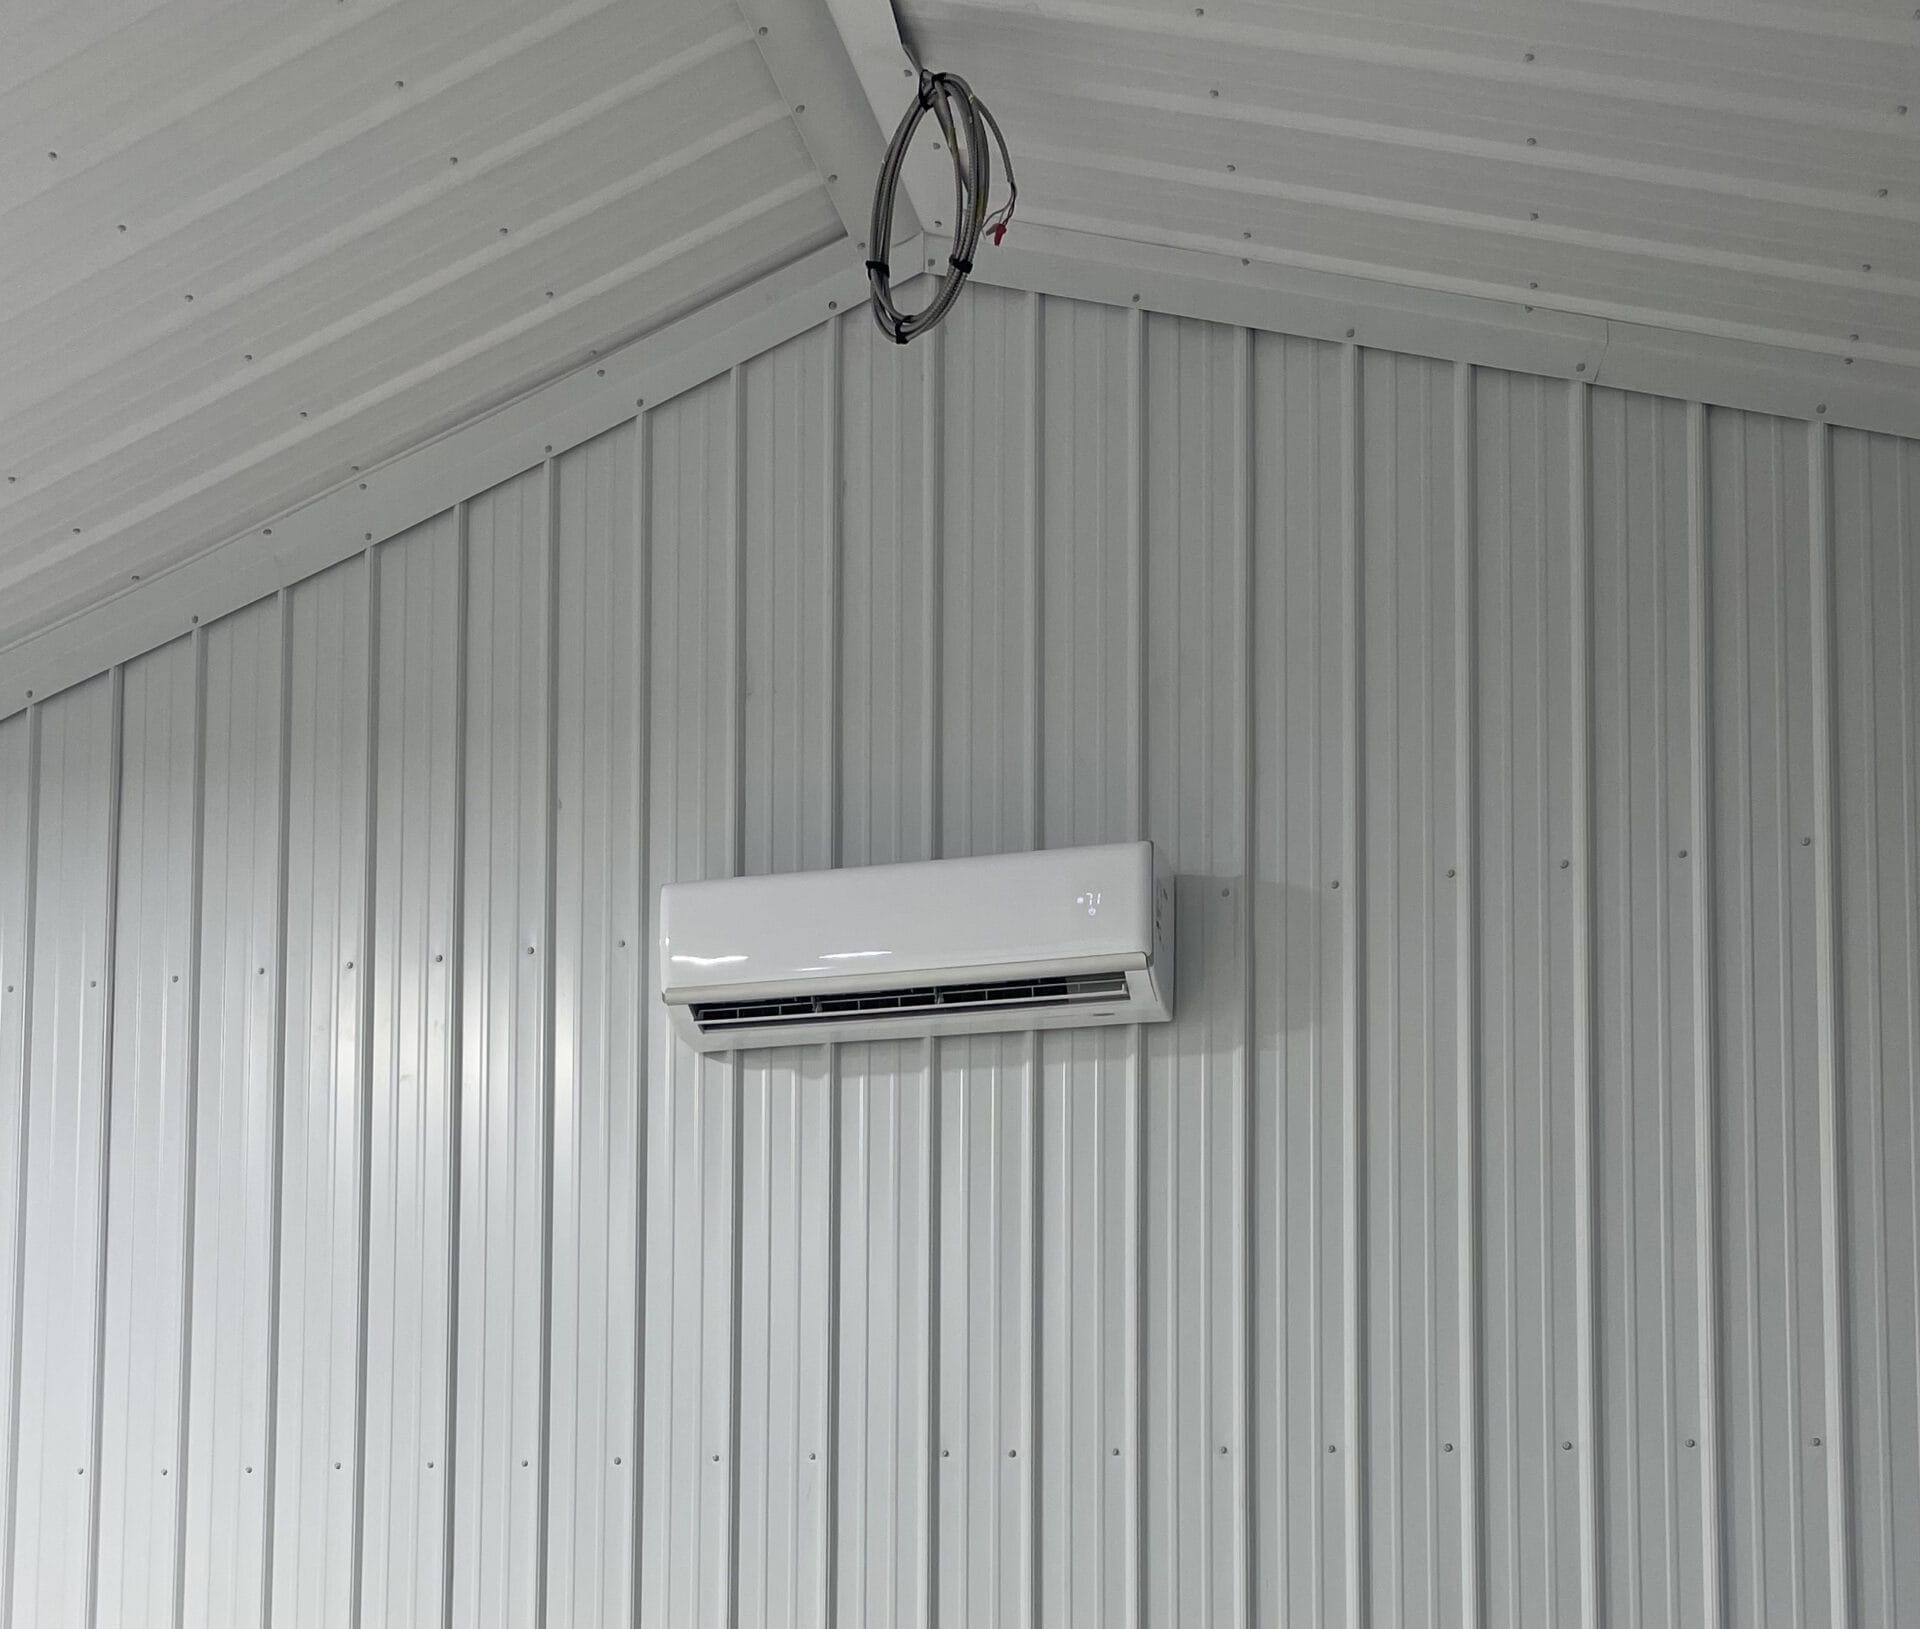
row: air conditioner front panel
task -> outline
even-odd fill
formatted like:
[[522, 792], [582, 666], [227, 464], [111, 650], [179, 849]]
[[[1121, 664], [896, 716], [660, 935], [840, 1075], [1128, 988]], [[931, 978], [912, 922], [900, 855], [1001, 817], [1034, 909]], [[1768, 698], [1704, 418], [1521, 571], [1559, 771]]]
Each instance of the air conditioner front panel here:
[[668, 1002], [717, 998], [744, 985], [769, 994], [812, 991], [823, 981], [873, 988], [911, 982], [919, 974], [1040, 968], [1063, 961], [1120, 969], [1142, 965], [1153, 938], [1154, 882], [1151, 844], [1140, 843], [666, 885], [661, 892], [661, 988]]

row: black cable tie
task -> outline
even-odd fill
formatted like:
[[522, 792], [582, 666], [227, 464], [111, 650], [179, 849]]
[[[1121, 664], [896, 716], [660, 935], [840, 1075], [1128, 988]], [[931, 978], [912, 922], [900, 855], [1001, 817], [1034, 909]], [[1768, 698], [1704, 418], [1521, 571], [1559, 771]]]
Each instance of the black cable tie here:
[[973, 262], [969, 260], [964, 260], [949, 254], [949, 264], [964, 275], [970, 275], [973, 269]]
[[870, 260], [865, 261], [865, 268], [870, 272], [877, 272], [884, 277], [890, 277], [890, 264], [883, 260]]
[[934, 92], [939, 77], [922, 69], [918, 92], [918, 104], [923, 111], [928, 110], [933, 106]]

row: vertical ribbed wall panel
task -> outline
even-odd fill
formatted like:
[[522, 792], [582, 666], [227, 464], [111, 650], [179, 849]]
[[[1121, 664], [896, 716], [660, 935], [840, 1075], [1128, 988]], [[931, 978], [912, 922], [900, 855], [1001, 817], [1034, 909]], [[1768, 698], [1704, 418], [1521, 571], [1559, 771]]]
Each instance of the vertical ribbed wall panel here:
[[[931, 338], [899, 348], [851, 311], [312, 579], [0, 724], [0, 1629], [57, 1624], [1177, 1625], [1904, 1625], [1920, 1596], [1920, 445], [1845, 431], [1034, 295], [975, 289]], [[653, 993], [661, 881], [1122, 839], [1150, 835], [1175, 873], [1178, 1017], [1170, 1026], [694, 1055]]]
[[[1035, 1556], [1034, 1453], [1036, 1046], [1030, 1033], [944, 1039], [934, 1044], [938, 1239], [936, 1328], [936, 1616], [941, 1621], [1031, 1623]], [[941, 564], [939, 854], [964, 856], [1030, 848], [1038, 844], [1038, 705], [1035, 630], [1040, 609], [1033, 467], [1041, 397], [1039, 298], [992, 290], [971, 300], [944, 331], [940, 404], [941, 461], [954, 475], [941, 483], [936, 529]]]
[[[35, 797], [38, 780], [36, 754], [40, 716], [24, 712], [0, 724], [0, 1455], [0, 1578], [10, 1577], [17, 1452], [16, 1376], [21, 1332], [20, 1280], [22, 1231], [26, 1221], [28, 1099], [26, 1093], [28, 1022], [32, 961], [30, 956]], [[12, 1588], [0, 1582], [0, 1623], [10, 1622]]]
[[1920, 547], [1920, 444], [1841, 431], [1833, 436], [1833, 562], [1837, 673], [1839, 911], [1844, 930], [1840, 960], [1842, 1123], [1845, 1168], [1850, 1178], [1844, 1221], [1853, 1276], [1847, 1284], [1857, 1623], [1892, 1623], [1920, 1597], [1920, 1548], [1912, 1541], [1920, 1497], [1920, 1106], [1914, 1083], [1920, 1076]]
[[[1140, 1622], [1140, 1452], [1141, 1262], [1140, 1029], [1129, 1028], [1040, 1035], [1038, 1398], [1039, 1623], [1126, 1626]], [[1143, 318], [1099, 306], [1048, 305], [1043, 321], [1042, 381], [1085, 380], [1086, 389], [1057, 389], [1041, 404], [1040, 706], [1042, 845], [1059, 846], [1126, 840], [1141, 833], [1144, 730], [1142, 653], [1132, 634], [1142, 610], [1143, 520], [1138, 508]]]
[[1707, 851], [1692, 824], [1695, 773], [1690, 693], [1694, 604], [1689, 572], [1688, 427], [1681, 404], [1603, 391], [1592, 396], [1593, 840], [1596, 1136], [1602, 1180], [1597, 1198], [1598, 1249], [1603, 1265], [1599, 1309], [1602, 1599], [1622, 1621], [1673, 1624], [1705, 1622], [1700, 1521], [1702, 1468], [1709, 1436], [1699, 1381], [1699, 1286], [1695, 1266], [1701, 1218], [1694, 1162], [1694, 883]]
[[10, 1466], [12, 1524], [0, 1570], [9, 1610], [8, 1628], [83, 1621], [90, 1599], [92, 1515], [99, 1483], [96, 1426], [100, 1326], [107, 1247], [106, 1150], [121, 678], [116, 672], [55, 698], [37, 710], [38, 732], [29, 826], [34, 842], [29, 882], [31, 938], [24, 1019], [25, 1162], [13, 1396], [14, 1459]]
[[375, 869], [368, 960], [371, 1029], [367, 1140], [366, 1394], [361, 1452], [359, 1622], [370, 1625], [433, 1623], [441, 1617], [447, 1553], [447, 1462], [455, 1114], [455, 979], [446, 956], [454, 941], [460, 799], [461, 543], [458, 514], [447, 514], [376, 549], [374, 773], [378, 790], [373, 831]]
[[[643, 1623], [652, 1626], [729, 1622], [736, 1599], [740, 1061], [734, 1055], [697, 1055], [677, 1040], [656, 997], [651, 1014], [649, 1102], [645, 1329], [647, 1382], [641, 1556]], [[729, 875], [740, 869], [742, 824], [741, 647], [744, 450], [738, 445], [745, 387], [738, 369], [649, 414], [650, 460], [647, 531], [651, 549], [648, 844], [650, 883]]]
[[454, 1348], [452, 1621], [466, 1626], [533, 1622], [541, 1592], [546, 1423], [547, 1173], [550, 1155], [552, 942], [552, 465], [526, 473], [465, 505], [465, 715], [461, 900], [460, 1089]]
[[[826, 1622], [834, 1327], [831, 1266], [836, 1222], [832, 1048], [823, 1046], [754, 1052], [742, 1058], [740, 1107], [739, 1472], [739, 1619], [743, 1625], [822, 1625]], [[744, 464], [742, 869], [753, 874], [826, 866], [834, 860], [837, 581], [834, 566], [839, 540], [829, 504], [835, 485], [837, 355], [832, 328], [810, 332], [751, 364], [743, 373], [745, 446], [758, 450]]]
[[198, 635], [171, 644], [126, 665], [123, 701], [119, 878], [113, 980], [108, 1251], [100, 1401], [101, 1429], [96, 1608], [99, 1621], [126, 1625], [171, 1624], [175, 1607], [180, 1449], [187, 1355], [185, 1344], [188, 1219], [192, 1210], [193, 1028], [198, 851], [200, 649]]
[[640, 1156], [648, 1095], [645, 1074], [646, 858], [642, 837], [645, 760], [646, 570], [636, 529], [640, 466], [635, 425], [623, 426], [560, 459], [555, 546], [557, 666], [555, 820], [552, 1312], [548, 1332], [552, 1392], [545, 1609], [548, 1623], [630, 1624], [635, 1584], [634, 1532], [638, 1507]]
[[1364, 507], [1361, 547], [1363, 684], [1360, 909], [1362, 915], [1361, 1038], [1365, 1170], [1366, 1489], [1371, 1525], [1369, 1600], [1381, 1619], [1415, 1626], [1459, 1620], [1460, 1535], [1447, 1446], [1456, 1438], [1459, 1356], [1457, 1003], [1450, 972], [1464, 887], [1456, 834], [1460, 766], [1456, 727], [1457, 648], [1452, 440], [1456, 432], [1452, 368], [1419, 359], [1369, 352], [1361, 376]]
[[1807, 427], [1713, 410], [1708, 419], [1711, 685], [1714, 717], [1712, 865], [1719, 1261], [1727, 1601], [1731, 1622], [1757, 1621], [1767, 1612], [1829, 1621], [1825, 1456], [1841, 1450], [1827, 1428], [1823, 1364], [1816, 1058], [1815, 853], [1816, 754], [1812, 678]]
[[351, 1611], [355, 1562], [355, 1465], [361, 1375], [365, 1101], [363, 1063], [367, 883], [370, 863], [371, 572], [360, 556], [290, 590], [287, 731], [283, 1077], [274, 1416], [271, 1441], [270, 1622], [301, 1627], [339, 1622]]
[[1577, 1621], [1581, 1549], [1576, 1456], [1594, 1451], [1577, 1426], [1577, 1319], [1575, 1262], [1574, 953], [1572, 670], [1573, 554], [1570, 546], [1566, 387], [1516, 377], [1482, 375], [1476, 385], [1475, 627], [1479, 882], [1475, 905], [1482, 963], [1476, 1020], [1481, 1063], [1479, 1279], [1483, 1296], [1487, 1608], [1494, 1623]]
[[1198, 322], [1152, 317], [1146, 333], [1147, 717], [1148, 828], [1174, 875], [1179, 991], [1174, 1022], [1145, 1032], [1145, 1402], [1147, 1617], [1156, 1623], [1249, 1623], [1249, 1079], [1246, 891], [1249, 863], [1246, 675], [1251, 537], [1252, 335]]
[[1349, 807], [1342, 761], [1349, 730], [1344, 678], [1353, 657], [1343, 608], [1347, 547], [1341, 472], [1345, 450], [1341, 347], [1260, 335], [1254, 350], [1255, 548], [1252, 614], [1256, 631], [1252, 699], [1254, 959], [1252, 1379], [1254, 1621], [1308, 1625], [1344, 1621], [1344, 1555], [1355, 1538], [1346, 1524], [1339, 1442], [1348, 1387], [1342, 1348], [1341, 1137], [1347, 1099], [1340, 968], [1345, 929], [1337, 890]]
[[182, 1577], [182, 1621], [243, 1626], [264, 1623], [274, 1379], [273, 1340], [281, 1185], [278, 1152], [283, 1087], [281, 1032], [286, 836], [287, 599], [278, 595], [205, 630], [205, 773], [196, 1075], [195, 1190]]
[[[936, 1464], [934, 1303], [936, 1286], [935, 1138], [928, 1042], [846, 1044], [836, 1050], [839, 1178], [837, 1451], [832, 1596], [834, 1621], [869, 1629], [929, 1624], [932, 1609]], [[936, 853], [940, 741], [937, 693], [942, 594], [938, 448], [943, 334], [908, 349], [892, 346], [858, 313], [833, 325], [840, 379], [840, 760], [837, 786], [840, 857], [848, 865], [919, 859]]]

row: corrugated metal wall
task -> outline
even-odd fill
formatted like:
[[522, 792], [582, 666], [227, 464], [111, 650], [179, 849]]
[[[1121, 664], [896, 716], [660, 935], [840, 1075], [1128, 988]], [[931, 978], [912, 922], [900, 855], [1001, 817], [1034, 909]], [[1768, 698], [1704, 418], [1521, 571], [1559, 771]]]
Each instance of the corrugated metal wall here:
[[[1920, 1586], [1920, 445], [1122, 310], [980, 290], [930, 342], [896, 350], [853, 312], [290, 590], [0, 723], [0, 1278], [6, 1624], [381, 1624], [1843, 1624], [1913, 1623]], [[1124, 838], [1147, 832], [1179, 871], [1180, 1017], [1167, 1028], [694, 1056], [673, 1043], [651, 991], [652, 900], [662, 879]]]

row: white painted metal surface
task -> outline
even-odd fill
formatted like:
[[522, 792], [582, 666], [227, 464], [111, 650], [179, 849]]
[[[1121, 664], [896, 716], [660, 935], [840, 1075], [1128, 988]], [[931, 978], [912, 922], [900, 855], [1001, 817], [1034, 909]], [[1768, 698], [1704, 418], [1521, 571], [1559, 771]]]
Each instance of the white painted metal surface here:
[[[836, 209], [862, 188], [850, 165], [817, 166], [763, 59], [763, 39], [733, 0], [469, 0], [452, 7], [409, 0], [239, 8], [209, 0], [130, 8], [30, 2], [0, 21], [0, 476], [0, 642], [126, 587], [551, 378], [844, 235]], [[828, 154], [858, 151], [844, 116], [814, 109]]]
[[[1920, 1609], [1920, 1102], [1920, 444], [1266, 332], [980, 288], [931, 342], [900, 352], [850, 312], [522, 472], [314, 577], [0, 722], [0, 1359], [5, 1623], [307, 1622], [800, 1623], [1909, 1623]], [[1150, 1029], [694, 1055], [672, 1038], [647, 950], [661, 881], [1147, 837], [1178, 873], [1182, 985], [1176, 1021]]]

